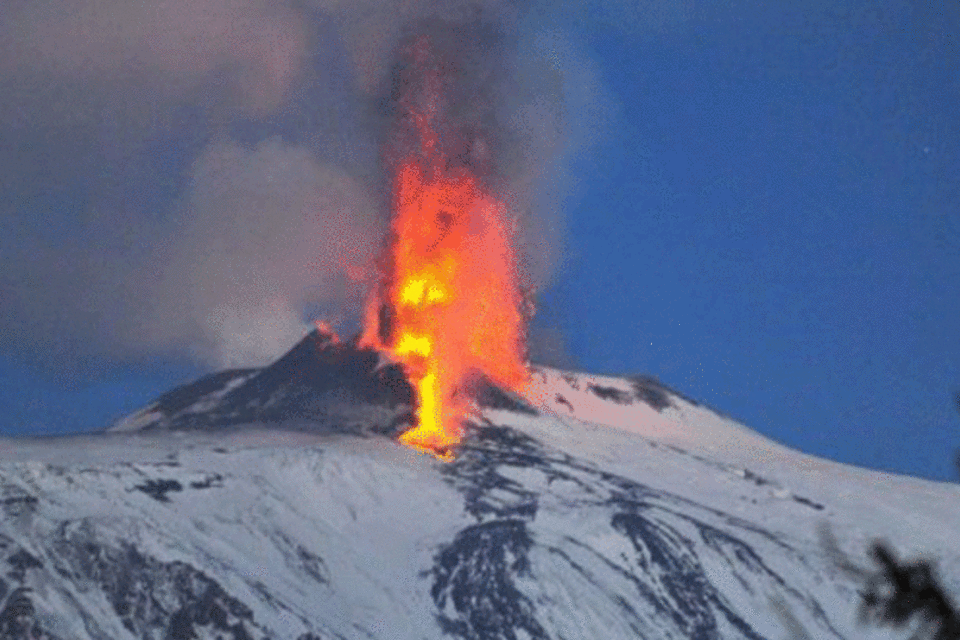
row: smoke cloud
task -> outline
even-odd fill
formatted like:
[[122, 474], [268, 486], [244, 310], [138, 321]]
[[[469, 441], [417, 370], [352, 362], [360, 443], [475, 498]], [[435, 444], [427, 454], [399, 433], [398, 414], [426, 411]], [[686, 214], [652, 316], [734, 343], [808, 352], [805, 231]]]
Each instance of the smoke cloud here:
[[267, 0], [171, 0], [161, 3], [128, 3], [117, 0], [14, 0], [0, 20], [0, 132], [10, 143], [0, 154], [0, 212], [9, 231], [0, 238], [0, 349], [59, 367], [95, 356], [121, 361], [145, 357], [188, 358], [215, 367], [260, 365], [281, 354], [303, 335], [314, 318], [326, 319], [346, 333], [356, 330], [361, 301], [376, 275], [373, 267], [388, 227], [387, 179], [381, 152], [389, 147], [398, 49], [412, 34], [427, 33], [457, 66], [448, 115], [471, 137], [474, 158], [490, 164], [490, 182], [510, 205], [518, 223], [526, 286], [544, 287], [562, 264], [565, 201], [570, 191], [569, 163], [609, 116], [610, 102], [586, 61], [560, 34], [544, 31], [513, 2], [458, 0], [316, 0], [295, 5]]
[[[221, 98], [233, 101], [239, 107], [262, 113], [277, 107], [299, 71], [306, 47], [306, 27], [300, 12], [269, 0], [167, 0], [163, 2], [127, 2], [123, 0], [13, 0], [0, 29], [1, 74], [18, 82], [11, 83], [18, 98], [36, 107], [38, 97], [56, 96], [67, 101], [58, 112], [60, 116], [107, 87], [113, 90], [148, 89], [150, 100], [186, 99], [205, 84], [220, 84]], [[84, 85], [91, 90], [85, 97]]]
[[357, 316], [370, 268], [383, 236], [382, 221], [361, 184], [338, 167], [319, 164], [310, 152], [271, 137], [249, 150], [231, 141], [212, 143], [193, 166], [192, 187], [183, 204], [186, 223], [179, 227], [170, 252], [154, 262], [166, 265], [155, 280], [145, 273], [141, 280], [154, 283], [149, 299], [175, 302], [172, 306], [151, 309], [145, 315], [131, 309], [135, 321], [126, 340], [150, 350], [189, 344], [197, 357], [219, 366], [244, 366], [261, 363], [283, 352], [306, 333], [306, 313], [342, 320]]

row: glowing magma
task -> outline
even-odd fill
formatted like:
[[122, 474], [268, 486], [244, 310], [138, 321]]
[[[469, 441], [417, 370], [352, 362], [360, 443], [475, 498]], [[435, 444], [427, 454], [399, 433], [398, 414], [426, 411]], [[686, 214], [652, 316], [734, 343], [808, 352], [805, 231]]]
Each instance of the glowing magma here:
[[[400, 436], [404, 444], [448, 458], [450, 447], [461, 440], [463, 420], [470, 408], [470, 391], [482, 377], [506, 389], [520, 389], [528, 378], [524, 360], [525, 320], [506, 208], [486, 190], [467, 165], [450, 168], [432, 125], [436, 111], [412, 113], [420, 146], [396, 164], [393, 191], [392, 241], [389, 250], [389, 274], [378, 299], [371, 300], [362, 342], [384, 350], [403, 363], [418, 395], [418, 425]], [[388, 327], [379, 326], [386, 315]]]

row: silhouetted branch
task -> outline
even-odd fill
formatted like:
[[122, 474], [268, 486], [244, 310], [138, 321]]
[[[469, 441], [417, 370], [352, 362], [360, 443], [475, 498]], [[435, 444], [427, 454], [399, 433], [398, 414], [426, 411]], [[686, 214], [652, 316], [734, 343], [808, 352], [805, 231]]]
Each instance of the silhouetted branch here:
[[908, 563], [897, 559], [895, 552], [885, 543], [878, 541], [873, 544], [870, 554], [879, 568], [871, 571], [852, 563], [840, 549], [831, 531], [825, 524], [820, 530], [822, 545], [837, 566], [851, 577], [865, 583], [860, 612], [861, 623], [872, 623], [901, 628], [913, 623], [918, 623], [918, 631], [913, 637], [917, 639], [942, 640], [960, 640], [960, 614], [937, 581], [934, 568], [929, 561], [919, 560]]
[[[955, 455], [954, 462], [958, 476], [958, 479], [960, 479], [960, 450], [956, 450]], [[955, 395], [954, 399], [955, 407], [960, 415], [960, 390], [958, 390]]]
[[876, 618], [880, 623], [902, 628], [914, 620], [919, 620], [924, 632], [921, 637], [928, 637], [934, 640], [960, 640], [960, 616], [936, 580], [934, 568], [926, 561], [903, 562], [898, 560], [893, 550], [884, 543], [875, 542], [871, 551], [873, 559], [881, 569], [870, 578], [863, 599], [863, 618]]

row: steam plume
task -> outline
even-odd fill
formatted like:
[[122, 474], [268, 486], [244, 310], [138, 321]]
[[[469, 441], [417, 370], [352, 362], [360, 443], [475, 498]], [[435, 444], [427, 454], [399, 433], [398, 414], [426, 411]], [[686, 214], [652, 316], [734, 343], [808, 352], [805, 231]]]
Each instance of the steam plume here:
[[398, 45], [412, 33], [429, 33], [461, 67], [450, 99], [458, 126], [471, 133], [473, 159], [490, 163], [490, 180], [510, 203], [521, 230], [526, 286], [534, 289], [547, 283], [561, 261], [566, 160], [591, 137], [577, 122], [594, 122], [606, 98], [585, 62], [559, 34], [542, 31], [514, 2], [327, 0], [295, 5], [265, 0], [173, 0], [157, 4], [101, 0], [15, 1], [0, 24], [0, 131], [12, 144], [0, 152], [0, 186], [8, 196], [0, 207], [8, 231], [0, 240], [0, 346], [58, 365], [95, 355], [121, 360], [146, 356], [186, 356], [217, 367], [261, 364], [285, 351], [320, 315], [352, 332], [365, 289], [373, 279], [372, 260], [382, 245], [388, 215], [381, 158], [392, 126], [391, 90]]

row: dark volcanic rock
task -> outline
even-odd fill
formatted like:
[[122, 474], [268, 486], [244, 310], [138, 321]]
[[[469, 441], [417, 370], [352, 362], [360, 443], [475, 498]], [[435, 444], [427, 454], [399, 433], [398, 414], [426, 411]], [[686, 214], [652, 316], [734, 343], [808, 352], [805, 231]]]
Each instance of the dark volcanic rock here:
[[[608, 601], [604, 606], [629, 623], [636, 637], [679, 637], [706, 640], [759, 640], [764, 636], [735, 610], [706, 567], [727, 566], [749, 593], [790, 590], [784, 577], [765, 563], [753, 545], [759, 542], [777, 545], [783, 554], [794, 555], [797, 551], [766, 532], [716, 509], [602, 470], [577, 458], [548, 449], [536, 440], [510, 427], [487, 422], [477, 426], [457, 458], [442, 471], [464, 498], [464, 511], [479, 522], [463, 529], [434, 557], [432, 593], [444, 632], [464, 640], [509, 640], [547, 637], [539, 606], [550, 600], [537, 586], [541, 566], [532, 555], [545, 552]], [[564, 489], [551, 500], [595, 512], [606, 521], [607, 530], [627, 543], [617, 551], [613, 536], [605, 538], [614, 550], [588, 546], [579, 540], [541, 528], [539, 518], [544, 500], [549, 500], [552, 485]], [[828, 637], [841, 637], [815, 603], [803, 602]], [[547, 490], [536, 492], [514, 478], [543, 478], [534, 484]], [[608, 591], [611, 575], [624, 581], [622, 591]], [[604, 570], [612, 574], [601, 579]]]
[[147, 431], [160, 429], [179, 430], [219, 428], [248, 423], [310, 423], [318, 430], [348, 433], [359, 433], [370, 430], [390, 433], [405, 428], [409, 421], [404, 419], [414, 401], [414, 392], [399, 364], [387, 362], [375, 350], [359, 348], [353, 343], [340, 343], [330, 335], [315, 330], [277, 361], [261, 369], [237, 369], [214, 374], [178, 388], [162, 396], [142, 414], [145, 420], [140, 429]]
[[0, 638], [7, 640], [60, 640], [59, 637], [44, 629], [37, 621], [35, 608], [30, 596], [32, 591], [28, 588], [18, 588], [13, 592], [0, 609]]
[[158, 398], [152, 408], [169, 416], [173, 416], [188, 409], [209, 395], [221, 391], [234, 381], [251, 377], [259, 369], [232, 369], [209, 375], [192, 383], [178, 387]]
[[250, 608], [229, 593], [213, 577], [181, 561], [165, 562], [141, 552], [133, 544], [122, 542], [117, 545], [105, 544], [97, 539], [91, 527], [82, 526], [54, 545], [61, 556], [67, 562], [74, 581], [93, 587], [102, 593], [125, 628], [136, 637], [149, 638], [189, 639], [209, 636], [201, 635], [204, 630], [216, 632], [216, 637], [226, 640], [252, 640], [264, 637]]
[[[632, 380], [634, 390], [636, 398], [646, 403], [657, 411], [661, 411], [666, 408], [672, 406], [670, 399], [670, 394], [681, 396], [678, 392], [668, 388], [660, 382], [657, 378], [649, 376], [635, 376]], [[696, 402], [684, 397], [689, 402], [696, 405]]]
[[[495, 520], [469, 527], [461, 531], [453, 542], [441, 550], [432, 571], [433, 579], [431, 594], [439, 611], [438, 620], [445, 633], [468, 640], [515, 640], [519, 638], [544, 639], [549, 637], [535, 617], [533, 604], [514, 584], [515, 577], [529, 575], [528, 552], [533, 543], [523, 520]], [[442, 613], [451, 608], [453, 613]]]
[[163, 479], [159, 480], [148, 480], [143, 484], [134, 486], [134, 489], [142, 492], [154, 499], [160, 502], [170, 502], [167, 493], [171, 492], [178, 492], [183, 491], [183, 487], [181, 483], [175, 480]]
[[269, 419], [300, 418], [310, 414], [311, 399], [333, 393], [342, 394], [354, 402], [384, 406], [412, 405], [414, 397], [412, 387], [407, 381], [399, 364], [382, 364], [381, 354], [371, 349], [359, 349], [353, 343], [337, 343], [329, 336], [315, 331], [307, 336], [284, 356], [260, 372], [246, 383], [230, 392], [223, 400], [229, 405], [233, 403], [256, 411]]
[[[143, 420], [137, 430], [167, 430], [220, 429], [234, 425], [257, 423], [293, 425], [310, 423], [310, 430], [352, 434], [377, 433], [393, 436], [413, 425], [414, 389], [406, 378], [402, 365], [388, 361], [378, 351], [359, 347], [353, 342], [341, 343], [329, 334], [313, 331], [279, 360], [261, 369], [237, 369], [210, 375], [166, 393], [140, 414]], [[509, 410], [533, 415], [537, 412], [516, 397], [501, 390], [484, 379], [468, 390], [482, 407]]]

